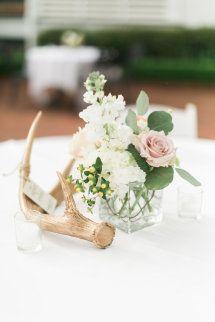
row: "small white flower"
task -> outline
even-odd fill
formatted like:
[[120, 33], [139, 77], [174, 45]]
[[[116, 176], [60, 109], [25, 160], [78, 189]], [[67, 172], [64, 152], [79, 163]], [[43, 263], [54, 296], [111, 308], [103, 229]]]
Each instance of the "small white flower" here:
[[88, 91], [83, 95], [83, 99], [86, 103], [93, 104], [94, 104], [98, 102], [98, 100], [102, 100], [104, 96], [104, 91], [96, 92], [95, 93], [92, 91]]

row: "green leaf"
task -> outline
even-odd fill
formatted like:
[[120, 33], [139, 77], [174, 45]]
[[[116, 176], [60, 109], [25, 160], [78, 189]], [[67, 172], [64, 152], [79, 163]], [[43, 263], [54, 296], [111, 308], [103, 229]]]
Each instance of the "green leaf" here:
[[151, 113], [148, 118], [148, 126], [151, 130], [160, 131], [165, 131], [163, 132], [167, 135], [170, 131], [171, 132], [173, 128], [172, 118], [171, 114], [164, 111], [155, 111]]
[[130, 144], [127, 149], [132, 155], [140, 169], [147, 173], [149, 173], [150, 169], [150, 167], [144, 158], [141, 157], [139, 152], [137, 150], [133, 144]]
[[145, 186], [150, 190], [160, 190], [168, 186], [172, 181], [174, 172], [172, 167], [159, 167], [157, 168], [153, 168], [153, 170], [149, 173], [148, 173], [146, 177]]
[[175, 169], [180, 176], [185, 180], [187, 181], [194, 186], [201, 186], [201, 183], [185, 170], [180, 168], [175, 168]]
[[94, 165], [93, 165], [98, 173], [101, 173], [102, 169], [102, 162], [100, 158], [98, 156]]
[[139, 95], [136, 101], [136, 106], [138, 115], [143, 115], [148, 111], [149, 103], [149, 98], [147, 94], [142, 90]]
[[132, 129], [135, 134], [139, 134], [139, 132], [137, 124], [137, 120], [135, 112], [134, 112], [131, 110], [129, 110], [126, 118], [126, 124]]

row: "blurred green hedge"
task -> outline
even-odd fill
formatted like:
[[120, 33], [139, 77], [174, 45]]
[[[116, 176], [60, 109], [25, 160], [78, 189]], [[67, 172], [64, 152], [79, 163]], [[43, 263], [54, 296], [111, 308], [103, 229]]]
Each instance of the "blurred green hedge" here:
[[[173, 58], [173, 57], [177, 58], [188, 57], [190, 58], [203, 57], [215, 58], [215, 29], [194, 29], [170, 28], [166, 29], [162, 28], [158, 29], [136, 29], [122, 29], [112, 30], [90, 31], [84, 32], [85, 36], [86, 45], [94, 45], [104, 49], [115, 50], [122, 60], [123, 61], [127, 61], [130, 57], [133, 51], [142, 54], [146, 57]], [[61, 36], [65, 29], [59, 30], [49, 30], [41, 33], [38, 38], [38, 45], [55, 44], [59, 44]]]
[[[215, 29], [207, 29], [161, 28], [135, 28], [131, 29], [122, 29], [94, 31], [88, 31], [84, 32], [86, 45], [91, 45], [99, 47], [102, 51], [101, 63], [116, 63], [123, 66], [126, 76], [142, 80], [146, 79], [165, 80], [180, 80], [215, 81]], [[60, 38], [65, 29], [59, 30], [51, 30], [43, 32], [38, 36], [38, 45], [55, 44], [60, 44]]]
[[22, 71], [24, 58], [24, 53], [20, 52], [17, 52], [15, 53], [9, 57], [6, 58], [5, 56], [0, 54], [0, 76], [11, 75], [9, 74], [19, 73]]
[[215, 82], [215, 60], [207, 59], [159, 59], [159, 61], [155, 59], [146, 58], [128, 65], [125, 69], [125, 75], [130, 78], [131, 77], [140, 80], [145, 79], [143, 80], [170, 81], [191, 81], [202, 82], [206, 83]]
[[4, 76], [7, 75], [20, 73], [22, 70], [24, 62], [24, 42], [22, 41], [10, 40], [1, 39], [0, 42], [0, 76]]

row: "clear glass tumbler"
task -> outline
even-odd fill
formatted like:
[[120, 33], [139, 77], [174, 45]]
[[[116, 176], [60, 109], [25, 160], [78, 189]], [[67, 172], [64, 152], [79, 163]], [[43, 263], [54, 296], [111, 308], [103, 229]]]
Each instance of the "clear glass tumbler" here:
[[27, 219], [23, 213], [23, 212], [20, 211], [15, 214], [14, 218], [15, 228], [16, 239], [17, 249], [24, 252], [36, 252], [41, 250], [42, 248], [42, 232], [38, 225], [37, 224], [37, 220], [39, 220], [39, 216], [36, 215], [38, 214], [35, 210], [35, 215], [33, 219]]
[[178, 188], [177, 200], [178, 212], [178, 216], [184, 218], [197, 219], [197, 220], [201, 219], [202, 214], [202, 210], [203, 192], [202, 187], [197, 187], [184, 185], [179, 187]]

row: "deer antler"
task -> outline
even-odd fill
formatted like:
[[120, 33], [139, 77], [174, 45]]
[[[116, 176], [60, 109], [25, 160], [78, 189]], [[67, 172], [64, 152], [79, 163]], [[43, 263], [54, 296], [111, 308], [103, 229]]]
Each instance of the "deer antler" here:
[[63, 173], [63, 175], [58, 172], [59, 182], [52, 191], [51, 194], [57, 199], [59, 204], [62, 200], [62, 196], [64, 196], [66, 206], [64, 215], [61, 217], [57, 217], [53, 215], [49, 215], [26, 196], [23, 191], [25, 184], [29, 177], [30, 171], [30, 160], [33, 142], [36, 130], [42, 113], [40, 111], [33, 122], [28, 135], [26, 148], [20, 170], [20, 190], [19, 195], [20, 207], [27, 218], [35, 218], [35, 210], [39, 211], [40, 216], [37, 216], [37, 223], [42, 229], [53, 232], [83, 239], [93, 242], [98, 248], [105, 248], [111, 244], [115, 234], [115, 230], [113, 226], [105, 222], [97, 223], [83, 216], [76, 207], [73, 197], [73, 188], [72, 184], [67, 182], [65, 178], [69, 173], [75, 160], [70, 160]]

